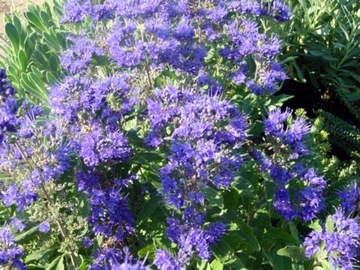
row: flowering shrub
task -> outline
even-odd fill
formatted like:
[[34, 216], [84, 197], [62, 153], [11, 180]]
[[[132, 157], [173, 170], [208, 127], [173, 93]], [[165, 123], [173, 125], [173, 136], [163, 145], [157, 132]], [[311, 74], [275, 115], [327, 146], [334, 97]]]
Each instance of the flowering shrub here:
[[[35, 268], [86, 269], [246, 269], [276, 268], [279, 263], [290, 269], [295, 262], [304, 262], [316, 253], [308, 250], [313, 232], [305, 242], [306, 253], [300, 239], [306, 236], [307, 230], [297, 231], [296, 224], [301, 228], [321, 217], [322, 211], [327, 209], [325, 194], [327, 183], [320, 169], [310, 165], [316, 153], [316, 131], [303, 115], [280, 107], [287, 97], [273, 95], [286, 75], [276, 58], [281, 46], [276, 36], [260, 27], [260, 19], [282, 21], [289, 18], [290, 13], [282, 1], [159, 1], [97, 1], [80, 0], [67, 2], [62, 23], [71, 24], [73, 32], [68, 36], [69, 48], [62, 53], [61, 59], [64, 75], [49, 91], [50, 111], [23, 100], [14, 100], [15, 91], [7, 81], [5, 70], [1, 72], [1, 184], [3, 188], [1, 204], [6, 214], [1, 220], [5, 244], [0, 245], [3, 265], [21, 268], [24, 264]], [[19, 220], [23, 233], [12, 236], [8, 223]], [[335, 267], [340, 265], [332, 254], [328, 259]], [[353, 247], [351, 243], [348, 257], [354, 257]], [[295, 248], [299, 255], [287, 252], [289, 248]], [[353, 244], [358, 237], [355, 233], [352, 237]], [[15, 247], [18, 253], [10, 253]]]

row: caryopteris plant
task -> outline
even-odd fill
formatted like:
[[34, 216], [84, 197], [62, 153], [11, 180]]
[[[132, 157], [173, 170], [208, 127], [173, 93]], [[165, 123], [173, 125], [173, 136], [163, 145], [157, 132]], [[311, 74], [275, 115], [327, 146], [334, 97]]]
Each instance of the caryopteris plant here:
[[[359, 236], [359, 225], [352, 215], [357, 202], [343, 198], [357, 198], [357, 188], [345, 186], [336, 205], [327, 206], [328, 182], [323, 174], [329, 172], [329, 163], [312, 162], [327, 151], [326, 134], [318, 132], [319, 125], [313, 128], [302, 111], [295, 112], [280, 107], [289, 96], [273, 96], [286, 75], [276, 57], [281, 49], [279, 40], [260, 24], [259, 16], [279, 22], [289, 18], [289, 9], [280, 1], [173, 1], [153, 0], [99, 1], [77, 0], [67, 2], [62, 22], [72, 31], [67, 37], [69, 46], [61, 53], [60, 60], [62, 68], [55, 84], [50, 86], [48, 96], [50, 112], [44, 114], [42, 101], [36, 106], [24, 99], [16, 100], [15, 91], [8, 80], [5, 70], [1, 70], [0, 107], [0, 165], [1, 177], [0, 262], [4, 267], [24, 269], [214, 269], [308, 269], [329, 268], [350, 269]], [[347, 209], [335, 209], [346, 204]]]

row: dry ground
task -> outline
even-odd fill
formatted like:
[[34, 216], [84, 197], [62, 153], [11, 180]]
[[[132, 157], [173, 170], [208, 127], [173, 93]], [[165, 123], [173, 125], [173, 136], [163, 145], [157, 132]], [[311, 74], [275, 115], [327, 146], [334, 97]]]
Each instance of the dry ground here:
[[0, 35], [4, 35], [4, 14], [14, 12], [22, 15], [23, 12], [26, 11], [28, 4], [32, 3], [33, 4], [40, 4], [46, 0], [0, 0]]

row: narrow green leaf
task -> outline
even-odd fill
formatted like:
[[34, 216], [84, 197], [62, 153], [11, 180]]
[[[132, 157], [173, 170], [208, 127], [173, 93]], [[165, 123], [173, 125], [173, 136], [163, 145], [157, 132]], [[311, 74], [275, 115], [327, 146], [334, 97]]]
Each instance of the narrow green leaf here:
[[254, 251], [260, 251], [260, 245], [257, 239], [254, 235], [253, 233], [253, 229], [248, 225], [241, 219], [240, 218], [237, 222], [239, 230], [237, 231], [236, 235], [243, 239], [244, 243], [248, 244]]
[[330, 270], [334, 269], [334, 268], [328, 260], [322, 260], [321, 263], [321, 267], [322, 265], [323, 270]]
[[330, 233], [334, 232], [335, 226], [331, 216], [328, 216], [326, 219], [325, 223], [325, 227], [327, 232]]
[[296, 246], [287, 246], [283, 248], [278, 250], [277, 253], [278, 255], [288, 257], [292, 259], [294, 259], [298, 261], [305, 261], [309, 259], [305, 256], [304, 249], [300, 247]]
[[149, 216], [154, 212], [159, 205], [159, 203], [161, 199], [160, 197], [154, 197], [152, 198], [144, 204], [139, 214], [137, 215], [136, 224], [141, 225], [142, 222], [146, 221]]
[[279, 241], [287, 243], [296, 243], [296, 239], [290, 234], [286, 232], [279, 228], [266, 228], [266, 231], [264, 235], [264, 238], [272, 242], [279, 242]]
[[83, 260], [82, 261], [79, 267], [78, 266], [78, 270], [84, 270], [88, 269], [89, 263], [87, 261]]
[[40, 11], [40, 16], [39, 16], [42, 22], [45, 26], [45, 27], [49, 28], [53, 26], [54, 26], [54, 24], [52, 20], [49, 15], [51, 15], [44, 11]]
[[20, 242], [21, 241], [38, 231], [38, 225], [34, 227], [33, 227], [22, 233], [16, 236], [15, 235], [15, 240], [16, 242]]
[[57, 80], [57, 79], [52, 73], [47, 71], [46, 74], [46, 80], [49, 85], [50, 85], [56, 82]]
[[[54, 51], [60, 51], [62, 48], [57, 39], [56, 38], [56, 34], [54, 38], [51, 34], [50, 34], [46, 32], [43, 33], [45, 39], [52, 48], [56, 50]], [[51, 29], [50, 30], [51, 32]]]
[[58, 256], [60, 257], [56, 257], [51, 263], [46, 266], [46, 270], [51, 270], [56, 269], [57, 265], [62, 257], [63, 256]]
[[24, 72], [26, 72], [27, 68], [27, 57], [25, 51], [22, 49], [20, 49], [18, 55], [19, 63], [21, 67], [21, 70]]
[[26, 37], [26, 33], [24, 33], [22, 25], [20, 19], [17, 17], [19, 16], [13, 15], [13, 18], [12, 18], [14, 26], [15, 26], [20, 39], [20, 45], [23, 46], [24, 44], [24, 40]]
[[64, 260], [64, 256], [61, 256], [59, 262], [57, 264], [55, 269], [58, 270], [65, 270]]
[[51, 54], [49, 58], [49, 64], [52, 72], [56, 74], [58, 71], [60, 66], [60, 62], [58, 56], [53, 54]]
[[25, 258], [24, 262], [27, 263], [35, 260], [39, 260], [43, 255], [44, 252], [42, 251], [33, 251], [32, 253], [28, 254]]
[[315, 50], [309, 50], [309, 53], [314, 56], [323, 56], [325, 53], [323, 51]]
[[15, 26], [11, 23], [7, 23], [5, 26], [5, 31], [12, 45], [14, 50], [15, 50], [15, 53], [17, 53], [19, 49], [20, 43], [20, 39], [19, 34], [17, 31]]

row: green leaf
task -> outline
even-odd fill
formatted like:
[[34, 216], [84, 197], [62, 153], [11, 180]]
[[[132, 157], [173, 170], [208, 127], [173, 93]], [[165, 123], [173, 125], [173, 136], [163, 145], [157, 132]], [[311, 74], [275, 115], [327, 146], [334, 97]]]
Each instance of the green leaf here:
[[50, 85], [56, 82], [57, 80], [57, 79], [52, 73], [47, 71], [46, 74], [46, 80], [49, 85]]
[[38, 225], [35, 225], [37, 226], [33, 227], [26, 231], [16, 236], [15, 237], [15, 241], [18, 242], [19, 242], [32, 235], [33, 234], [38, 231]]
[[[237, 222], [239, 230], [236, 233], [237, 236], [241, 238], [244, 242], [244, 243], [248, 245], [255, 251], [260, 251], [261, 248], [259, 243], [257, 239], [254, 235], [253, 233], [253, 229], [248, 225], [241, 219], [240, 218]], [[231, 236], [232, 232], [230, 232], [230, 234]]]
[[347, 97], [350, 101], [354, 101], [352, 102], [360, 100], [360, 91], [355, 91], [355, 92], [348, 94]]
[[339, 59], [330, 55], [326, 54], [327, 55], [323, 55], [322, 58], [329, 61], [336, 61]]
[[65, 270], [64, 260], [64, 256], [61, 256], [61, 257], [58, 263], [57, 264], [55, 269], [58, 270]]
[[25, 13], [25, 16], [29, 22], [31, 24], [41, 32], [46, 32], [47, 30], [47, 29], [44, 25], [41, 20], [37, 15], [30, 11], [29, 11]]
[[54, 73], [58, 72], [60, 66], [60, 62], [58, 56], [53, 54], [51, 56], [50, 54], [49, 61], [50, 67], [52, 72], [54, 72]]
[[50, 28], [50, 34], [46, 32], [43, 33], [44, 37], [48, 44], [49, 45], [55, 49], [57, 51], [63, 50], [62, 49], [62, 48], [58, 41], [56, 37], [56, 34], [53, 34], [53, 30], [54, 29]]
[[216, 207], [223, 208], [224, 206], [224, 202], [221, 193], [211, 187], [207, 186], [203, 189], [205, 196], [205, 197], [209, 203], [212, 207]]
[[159, 205], [159, 203], [161, 199], [160, 197], [154, 197], [152, 198], [144, 204], [139, 214], [137, 215], [136, 224], [141, 225], [142, 222], [146, 221], [149, 216], [154, 212]]
[[22, 33], [24, 32], [23, 29], [20, 19], [15, 15], [13, 15], [13, 18], [12, 18], [14, 26], [15, 26], [18, 34], [20, 38], [20, 45], [24, 45], [23, 42], [26, 36], [26, 33]]
[[309, 50], [309, 53], [314, 56], [322, 56], [326, 53], [325, 52], [317, 50]]
[[215, 258], [211, 263], [210, 266], [212, 270], [223, 270], [224, 266], [219, 260]]
[[279, 228], [266, 228], [265, 230], [264, 238], [272, 242], [277, 242], [294, 243], [294, 244], [297, 242], [295, 238], [290, 234], [286, 232]]
[[147, 258], [151, 259], [153, 258], [156, 251], [156, 250], [155, 246], [151, 244], [152, 245], [149, 245], [139, 250], [137, 254], [140, 258]]
[[14, 25], [10, 23], [7, 23], [5, 26], [5, 31], [12, 45], [14, 50], [15, 50], [15, 53], [17, 53], [19, 49], [20, 43], [20, 38], [19, 34], [16, 29]]
[[83, 260], [82, 261], [79, 267], [78, 266], [78, 270], [84, 270], [88, 269], [88, 267], [89, 263], [87, 261]]
[[224, 264], [225, 266], [229, 266], [230, 269], [234, 269], [238, 270], [242, 269], [246, 269], [246, 268], [242, 263], [235, 255], [234, 251], [228, 243], [222, 239], [220, 241], [215, 244], [214, 243], [211, 247], [212, 250], [214, 255], [219, 262]]
[[44, 252], [42, 251], [35, 250], [37, 251], [34, 251], [26, 256], [24, 262], [27, 263], [35, 260], [39, 260], [43, 255]]
[[283, 95], [275, 96], [271, 96], [271, 98], [267, 101], [266, 101], [264, 105], [267, 106], [269, 106], [269, 110], [271, 110], [278, 107], [282, 106], [284, 102], [293, 98], [295, 96], [289, 95], [281, 94]]
[[62, 257], [63, 256], [58, 256], [60, 257], [56, 257], [50, 264], [46, 265], [46, 270], [49, 270], [56, 269], [59, 262]]
[[333, 221], [331, 216], [328, 216], [326, 219], [325, 223], [325, 227], [327, 232], [330, 233], [334, 232], [335, 226], [334, 222]]
[[283, 248], [278, 250], [277, 253], [278, 255], [288, 257], [295, 260], [299, 261], [303, 261], [301, 262], [308, 260], [306, 256], [305, 257], [304, 249], [300, 247], [296, 246], [287, 246]]
[[52, 14], [44, 11], [40, 11], [40, 17], [42, 22], [45, 26], [45, 27], [49, 28], [53, 26], [54, 26], [53, 19], [50, 17], [51, 15]]
[[309, 228], [314, 230], [318, 232], [321, 232], [322, 230], [322, 226], [321, 228], [320, 222], [319, 220], [315, 220], [315, 221], [310, 223], [310, 225], [308, 225]]
[[27, 68], [27, 57], [25, 51], [22, 49], [20, 49], [18, 54], [18, 58], [20, 63], [21, 69], [24, 72], [26, 72]]
[[291, 261], [289, 258], [282, 256], [280, 256], [275, 253], [269, 251], [263, 250], [263, 252], [265, 256], [270, 263], [272, 267], [273, 270], [287, 270], [292, 269]]

